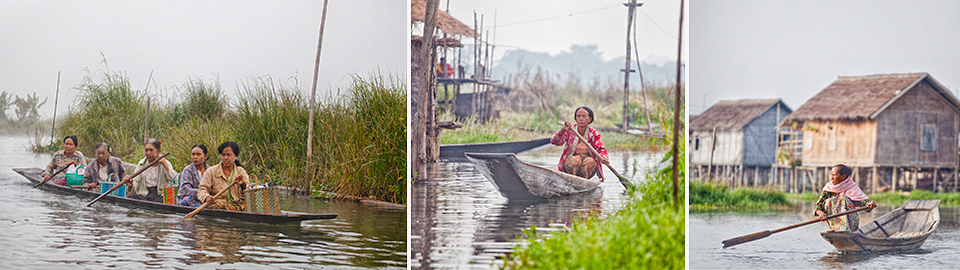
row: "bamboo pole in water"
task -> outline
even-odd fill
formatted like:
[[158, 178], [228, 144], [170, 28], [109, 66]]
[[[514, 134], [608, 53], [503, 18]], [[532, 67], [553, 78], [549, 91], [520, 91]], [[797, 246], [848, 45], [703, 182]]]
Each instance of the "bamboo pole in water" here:
[[54, 134], [55, 134], [56, 113], [57, 112], [58, 100], [60, 84], [61, 76], [61, 71], [58, 71], [58, 76], [56, 92], [55, 99], [55, 106], [53, 116], [51, 131], [51, 141], [55, 140]]
[[[679, 26], [677, 67], [675, 99], [673, 134], [672, 159], [673, 197], [675, 205], [679, 205], [678, 194], [678, 189], [679, 167], [679, 162], [678, 149], [679, 139], [680, 113], [682, 92], [681, 81], [681, 66], [682, 36], [683, 14], [684, 1], [681, 0]], [[627, 74], [629, 74], [629, 70], [626, 70]]]
[[307, 163], [305, 177], [303, 185], [303, 189], [307, 191], [307, 195], [311, 193], [309, 182], [313, 177], [312, 162], [312, 147], [313, 131], [315, 107], [315, 97], [316, 93], [321, 55], [322, 44], [328, 0], [324, 0], [323, 4], [319, 34], [318, 46], [315, 61], [315, 68], [310, 99], [310, 104], [308, 122], [307, 147], [307, 152], [306, 157]]

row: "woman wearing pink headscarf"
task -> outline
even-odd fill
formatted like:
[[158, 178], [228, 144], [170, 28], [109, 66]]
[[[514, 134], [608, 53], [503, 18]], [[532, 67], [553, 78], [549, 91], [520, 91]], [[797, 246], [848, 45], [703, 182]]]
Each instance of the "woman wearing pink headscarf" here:
[[[821, 220], [825, 220], [828, 215], [835, 214], [850, 210], [857, 207], [868, 206], [870, 211], [877, 206], [875, 202], [869, 199], [850, 177], [852, 173], [852, 169], [842, 164], [837, 164], [832, 169], [830, 175], [832, 180], [825, 185], [821, 194], [815, 206], [815, 213]], [[850, 232], [858, 230], [859, 226], [859, 217], [857, 212], [827, 220], [828, 225], [831, 230], [837, 232]]]

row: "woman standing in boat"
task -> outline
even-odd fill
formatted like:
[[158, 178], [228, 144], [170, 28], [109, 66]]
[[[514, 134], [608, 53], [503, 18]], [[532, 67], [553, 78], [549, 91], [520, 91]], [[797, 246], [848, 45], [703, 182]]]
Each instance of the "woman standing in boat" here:
[[[246, 211], [244, 192], [248, 183], [249, 177], [240, 163], [237, 159], [240, 149], [239, 145], [236, 142], [228, 141], [221, 144], [218, 149], [221, 159], [220, 163], [211, 167], [204, 172], [199, 186], [198, 195], [198, 199], [205, 203], [211, 203], [207, 208], [237, 211]], [[234, 181], [238, 182], [229, 191], [224, 193], [221, 197], [214, 200], [214, 195], [227, 188]]]
[[[815, 206], [815, 213], [822, 222], [829, 215], [835, 214], [850, 210], [857, 207], [868, 206], [870, 211], [877, 206], [876, 203], [869, 199], [850, 177], [852, 173], [852, 169], [842, 164], [837, 164], [832, 169], [830, 173], [831, 181], [826, 184]], [[827, 220], [827, 224], [832, 231], [839, 232], [850, 232], [858, 230], [859, 226], [859, 217], [857, 212]]]
[[[564, 122], [564, 126], [551, 138], [551, 143], [555, 145], [561, 146], [565, 145], [558, 166], [559, 170], [564, 172], [588, 179], [593, 177], [596, 173], [603, 182], [604, 178], [599, 164], [609, 164], [607, 151], [604, 147], [600, 135], [596, 130], [588, 126], [594, 121], [594, 113], [589, 107], [580, 107], [575, 110], [575, 115], [576, 126], [567, 121]], [[583, 136], [592, 147], [597, 151], [600, 156], [593, 156], [590, 151], [587, 145], [578, 139], [573, 132], [577, 132]]]
[[208, 157], [208, 150], [206, 146], [202, 144], [196, 144], [191, 149], [191, 159], [192, 163], [186, 166], [181, 172], [181, 183], [178, 191], [177, 200], [178, 204], [182, 206], [198, 207], [201, 203], [197, 196], [200, 183], [204, 173], [210, 166], [206, 164]]
[[84, 156], [81, 152], [76, 150], [77, 144], [77, 137], [73, 135], [64, 137], [63, 144], [64, 150], [61, 150], [54, 153], [51, 162], [46, 167], [46, 169], [43, 174], [44, 181], [50, 180], [52, 178], [56, 178], [55, 184], [64, 186], [67, 184], [66, 179], [66, 170], [55, 175], [51, 175], [55, 172], [65, 167], [72, 165], [80, 166], [83, 165]]
[[[83, 186], [90, 191], [96, 191], [100, 181], [116, 181], [125, 178], [125, 170], [122, 165], [122, 161], [118, 158], [110, 156], [110, 149], [107, 143], [102, 142], [96, 145], [95, 150], [96, 159], [90, 162], [86, 167], [83, 179]], [[112, 180], [113, 176], [118, 180]]]
[[[145, 200], [162, 203], [162, 197], [158, 192], [157, 188], [167, 185], [173, 185], [176, 174], [171, 164], [164, 158], [135, 177], [131, 180], [129, 176], [124, 177], [124, 182], [126, 182], [131, 191], [127, 191], [128, 197], [140, 200]], [[145, 158], [141, 159], [137, 164], [134, 171], [138, 171], [146, 166], [158, 158], [161, 147], [161, 141], [151, 137], [144, 142], [144, 150]]]

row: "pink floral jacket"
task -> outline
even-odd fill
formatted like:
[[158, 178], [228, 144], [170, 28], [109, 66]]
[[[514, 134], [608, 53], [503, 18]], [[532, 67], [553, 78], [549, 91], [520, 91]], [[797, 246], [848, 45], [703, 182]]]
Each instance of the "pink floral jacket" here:
[[[552, 137], [550, 142], [555, 145], [561, 146], [566, 145], [560, 159], [558, 166], [558, 170], [563, 171], [563, 165], [566, 161], [575, 151], [578, 139], [574, 133], [577, 129], [577, 125], [573, 123], [573, 128], [561, 134], [559, 131]], [[592, 147], [601, 155], [605, 158], [608, 158], [608, 154], [602, 143], [600, 134], [596, 130], [591, 127], [588, 127], [585, 138]], [[591, 153], [592, 156], [596, 162], [598, 173], [597, 173], [600, 179], [604, 179], [600, 159]]]

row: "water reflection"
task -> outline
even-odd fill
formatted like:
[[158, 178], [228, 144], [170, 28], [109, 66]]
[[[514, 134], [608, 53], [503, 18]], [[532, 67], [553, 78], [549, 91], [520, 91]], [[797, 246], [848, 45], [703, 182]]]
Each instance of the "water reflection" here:
[[[471, 267], [484, 269], [503, 264], [502, 258], [517, 244], [516, 239], [523, 236], [523, 230], [536, 226], [538, 232], [548, 234], [569, 226], [579, 217], [602, 215], [615, 211], [621, 207], [624, 189], [609, 171], [603, 173], [609, 177], [597, 190], [575, 196], [539, 201], [510, 201], [502, 197], [492, 184], [479, 173], [471, 163], [440, 163], [431, 169], [436, 172], [429, 175], [431, 179], [414, 182], [411, 188], [411, 267], [416, 268], [460, 268]], [[617, 169], [629, 179], [632, 175], [634, 181], [639, 181], [646, 172], [637, 170], [648, 168], [656, 159], [652, 153], [637, 152], [629, 153], [611, 153], [611, 164], [624, 166]], [[553, 169], [557, 163], [556, 149], [549, 149], [541, 152], [517, 156], [524, 162]]]

